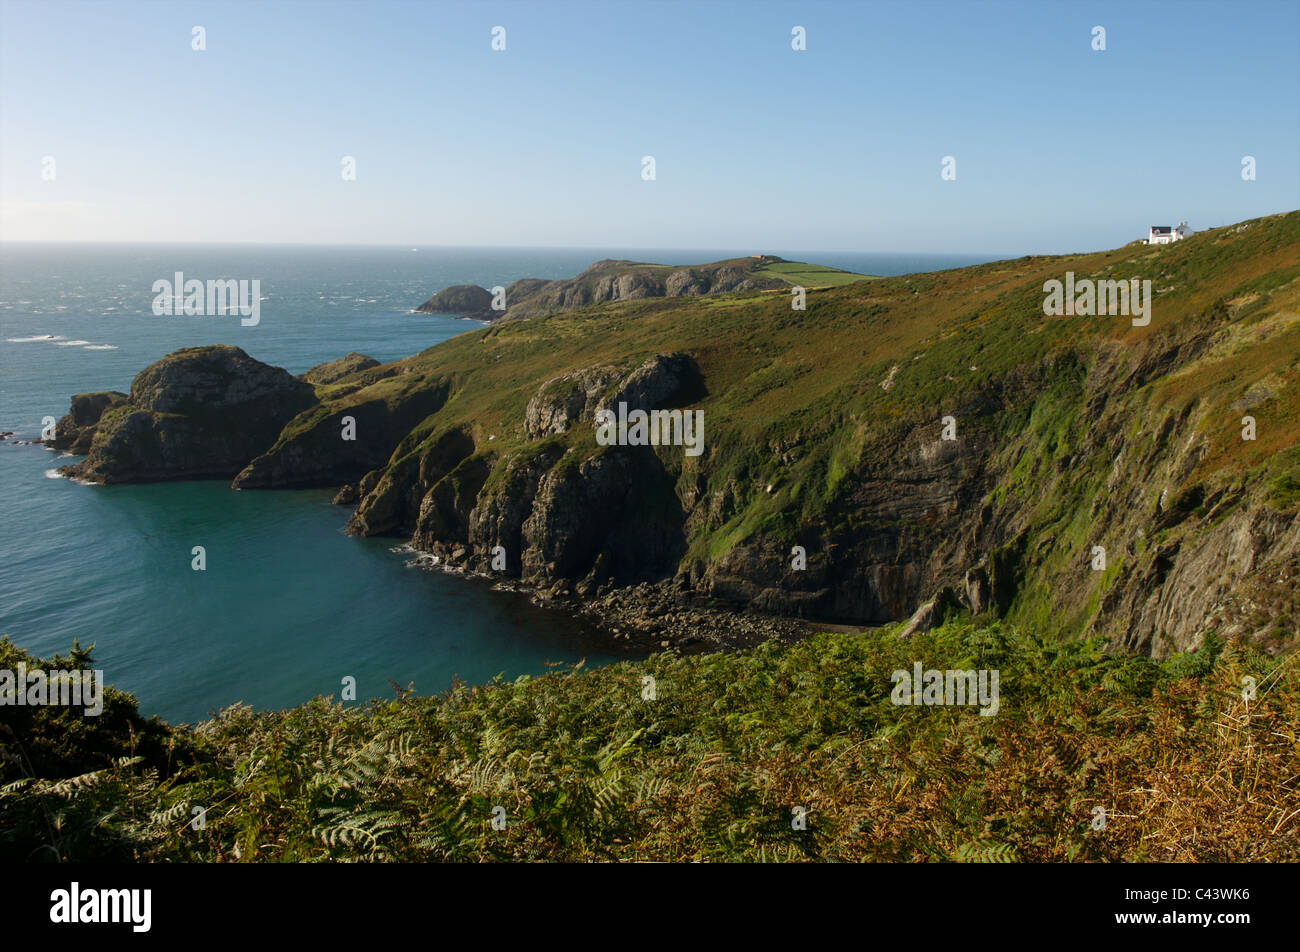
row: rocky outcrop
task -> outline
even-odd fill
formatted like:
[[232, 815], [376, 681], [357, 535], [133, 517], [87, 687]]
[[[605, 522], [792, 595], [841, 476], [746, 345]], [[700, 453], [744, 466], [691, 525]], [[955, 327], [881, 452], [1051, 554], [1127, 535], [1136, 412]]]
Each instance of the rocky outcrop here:
[[476, 496], [481, 480], [470, 479], [471, 490], [459, 488], [455, 481], [468, 476], [459, 468], [477, 452], [474, 440], [466, 429], [452, 428], [435, 432], [407, 451], [400, 448], [393, 454], [396, 458], [385, 468], [375, 470], [363, 477], [359, 485], [360, 503], [348, 523], [347, 532], [358, 535], [377, 535], [398, 532], [420, 532], [421, 518], [431, 518], [423, 503], [427, 495], [449, 477], [454, 481], [438, 490], [443, 493], [451, 491], [454, 500], [461, 500], [464, 495]]
[[85, 461], [61, 470], [78, 479], [102, 484], [188, 478], [230, 477], [271, 444], [288, 421], [315, 401], [312, 387], [283, 370], [257, 361], [235, 346], [211, 346], [179, 350], [145, 369], [134, 379], [128, 401], [105, 401]]
[[352, 352], [342, 358], [316, 365], [300, 376], [302, 380], [315, 385], [330, 385], [359, 372], [380, 366], [380, 362], [366, 355]]
[[565, 454], [562, 448], [552, 445], [532, 454], [519, 454], [506, 461], [492, 488], [482, 494], [471, 511], [468, 521], [468, 544], [473, 548], [465, 550], [461, 557], [475, 567], [490, 567], [493, 548], [499, 545], [504, 549], [506, 572], [516, 577], [520, 576], [524, 544], [523, 529], [525, 521], [532, 515], [534, 502], [542, 479]]
[[72, 396], [70, 411], [57, 421], [54, 439], [45, 442], [55, 449], [68, 451], [74, 454], [83, 455], [89, 452], [100, 420], [104, 413], [130, 401], [128, 395], [117, 391], [94, 392]]
[[951, 588], [945, 587], [931, 599], [920, 606], [898, 632], [898, 637], [906, 639], [916, 634], [928, 631], [944, 622], [949, 614], [955, 610], [965, 607]]
[[1300, 589], [1300, 522], [1293, 513], [1280, 512], [1242, 500], [1224, 500], [1232, 509], [1217, 525], [1210, 512], [1187, 515], [1191, 523], [1212, 523], [1200, 533], [1193, 524], [1155, 546], [1148, 556], [1139, 560], [1125, 582], [1106, 591], [1100, 614], [1102, 619], [1125, 619], [1116, 632], [1121, 643], [1130, 650], [1162, 657], [1198, 644], [1206, 630], [1214, 629], [1223, 637], [1256, 636], [1265, 641], [1276, 634], [1287, 640], [1296, 633], [1283, 619], [1300, 619], [1296, 594]]
[[[615, 447], [574, 464], [555, 466], [540, 479], [529, 514], [519, 528], [520, 578], [530, 583], [549, 586], [560, 580], [588, 579], [589, 584], [612, 579], [622, 582], [671, 577], [684, 550], [684, 514], [673, 490], [672, 480], [652, 452], [645, 448]], [[481, 532], [478, 545], [499, 544], [491, 532]], [[637, 517], [628, 520], [625, 515], [635, 512]]]
[[964, 581], [963, 603], [974, 613], [978, 614], [988, 611], [994, 608], [991, 583], [987, 572], [982, 565], [977, 565], [966, 571]]
[[546, 382], [529, 402], [525, 410], [524, 429], [529, 439], [537, 439], [566, 432], [573, 423], [580, 420], [591, 420], [610, 386], [619, 379], [620, 373], [618, 367], [600, 366], [572, 371]]
[[646, 410], [672, 408], [701, 399], [704, 395], [703, 379], [694, 358], [686, 353], [656, 355], [639, 366], [621, 382], [613, 396], [598, 408], [616, 410], [619, 403], [626, 403], [629, 411], [635, 409]]
[[[436, 555], [446, 567], [501, 574], [542, 590], [574, 588], [578, 593], [591, 593], [601, 586], [671, 578], [685, 548], [684, 517], [668, 474], [649, 449], [614, 447], [581, 460], [553, 444], [506, 459], [490, 485], [486, 484], [492, 460], [471, 454], [431, 486], [422, 499], [413, 544]], [[402, 477], [390, 482], [383, 478], [350, 523], [352, 531], [368, 534], [398, 528], [410, 497], [404, 498]]]
[[454, 314], [469, 317], [484, 315], [500, 317], [500, 314], [491, 310], [493, 296], [490, 291], [475, 285], [455, 285], [440, 291], [417, 308], [418, 312]]
[[525, 410], [524, 429], [529, 439], [537, 439], [564, 433], [576, 422], [592, 421], [599, 410], [606, 409], [616, 412], [619, 403], [625, 403], [629, 411], [673, 408], [700, 399], [704, 392], [702, 378], [694, 358], [685, 354], [655, 355], [626, 374], [619, 367], [601, 366], [572, 371], [546, 382], [529, 402]]
[[491, 454], [472, 454], [472, 444], [462, 444], [457, 450], [453, 450], [444, 459], [443, 466], [450, 468], [443, 474], [435, 472], [426, 475], [425, 482], [433, 481], [420, 502], [412, 541], [417, 547], [428, 548], [435, 545], [460, 544], [468, 543], [470, 521], [486, 481], [491, 473], [495, 457]]

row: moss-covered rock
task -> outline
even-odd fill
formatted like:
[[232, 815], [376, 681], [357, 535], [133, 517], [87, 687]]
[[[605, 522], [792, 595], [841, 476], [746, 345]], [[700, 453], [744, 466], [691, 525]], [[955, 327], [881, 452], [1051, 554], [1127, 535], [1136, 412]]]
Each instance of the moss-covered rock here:
[[89, 452], [100, 420], [105, 412], [129, 402], [129, 395], [116, 391], [93, 392], [72, 396], [70, 411], [57, 421], [54, 439], [45, 443], [56, 449], [84, 455]]
[[237, 347], [218, 345], [178, 350], [145, 369], [133, 381], [129, 401], [105, 401], [106, 411], [99, 417], [86, 460], [62, 470], [75, 478], [105, 484], [188, 478], [230, 478], [274, 442], [286, 423], [317, 400], [312, 386], [283, 370], [258, 362]]

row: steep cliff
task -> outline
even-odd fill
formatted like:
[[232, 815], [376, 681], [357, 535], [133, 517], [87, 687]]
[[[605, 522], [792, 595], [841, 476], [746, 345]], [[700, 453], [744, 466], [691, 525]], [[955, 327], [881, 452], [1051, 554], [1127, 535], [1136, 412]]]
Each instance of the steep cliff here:
[[[871, 624], [916, 617], [918, 631], [956, 610], [1007, 617], [1052, 637], [1104, 634], [1116, 645], [1160, 656], [1197, 646], [1207, 633], [1244, 634], [1275, 651], [1297, 639], [1300, 561], [1300, 212], [1201, 233], [1174, 245], [1005, 261], [958, 270], [860, 282], [808, 293], [807, 310], [795, 310], [788, 295], [666, 296], [610, 285], [607, 293], [631, 296], [573, 313], [497, 323], [392, 364], [360, 370], [320, 388], [237, 468], [239, 487], [347, 483], [338, 500], [356, 504], [349, 532], [405, 535], [449, 567], [495, 573], [550, 595], [570, 593], [601, 599], [655, 585], [653, 603], [727, 605], [835, 622]], [[1071, 281], [1149, 281], [1149, 324], [1129, 315], [1045, 317], [1045, 290], [1068, 275]], [[125, 429], [140, 412], [139, 377], [129, 404], [105, 412], [82, 472], [129, 478], [106, 464], [122, 446], [147, 447], [159, 424], [150, 416], [142, 436]], [[603, 411], [659, 411], [665, 426], [699, 422], [697, 454], [683, 439], [596, 439]], [[342, 438], [351, 417], [358, 439]]]
[[[486, 411], [445, 420], [493, 451], [490, 462], [470, 452], [479, 474], [458, 484], [458, 519], [432, 518], [451, 494], [391, 463], [362, 497], [360, 515], [383, 499], [384, 522], [354, 519], [353, 531], [414, 532], [416, 544], [450, 563], [490, 571], [494, 545], [507, 552], [505, 573], [541, 589], [602, 593], [637, 580], [670, 582], [695, 596], [829, 621], [869, 624], [901, 619], [933, 601], [927, 626], [955, 608], [1007, 616], [1053, 635], [1103, 634], [1132, 649], [1161, 656], [1197, 645], [1208, 631], [1246, 634], [1275, 649], [1296, 638], [1300, 525], [1295, 518], [1300, 459], [1296, 380], [1300, 345], [1295, 278], [1300, 271], [1300, 216], [1293, 213], [1220, 229], [1160, 250], [1137, 246], [1089, 255], [1021, 260], [854, 285], [810, 294], [807, 312], [763, 296], [706, 304], [647, 300], [585, 311], [581, 322], [554, 320], [502, 325], [447, 346], [446, 361], [471, 360], [484, 375], [456, 398]], [[648, 344], [688, 356], [701, 372], [693, 402], [707, 421], [706, 450], [697, 460], [670, 446], [599, 446], [592, 437], [595, 411], [611, 404]], [[1152, 324], [1138, 327], [1129, 316], [1044, 317], [1044, 284], [1069, 272], [1078, 279], [1151, 280]], [[492, 373], [499, 357], [514, 373]]]

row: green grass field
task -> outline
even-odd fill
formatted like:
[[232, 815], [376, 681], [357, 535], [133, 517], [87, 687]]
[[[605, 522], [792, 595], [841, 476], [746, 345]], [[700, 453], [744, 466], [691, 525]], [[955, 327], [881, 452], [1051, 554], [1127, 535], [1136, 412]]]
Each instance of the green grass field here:
[[795, 285], [812, 288], [838, 287], [866, 280], [876, 280], [875, 276], [864, 275], [828, 267], [800, 262], [780, 262], [755, 271], [757, 276], [775, 277]]

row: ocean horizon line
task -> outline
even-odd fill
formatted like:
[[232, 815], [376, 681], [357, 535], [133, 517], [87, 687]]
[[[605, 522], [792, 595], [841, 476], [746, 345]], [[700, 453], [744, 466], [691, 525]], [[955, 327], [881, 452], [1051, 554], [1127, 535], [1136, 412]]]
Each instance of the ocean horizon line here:
[[[0, 239], [0, 248], [12, 246], [141, 247], [253, 247], [331, 249], [415, 249], [510, 251], [522, 250], [566, 252], [615, 250], [622, 251], [667, 251], [679, 254], [690, 252], [729, 253], [734, 250], [724, 247], [681, 247], [620, 245], [616, 244], [592, 245], [460, 244], [405, 242], [365, 243], [228, 241], [214, 240], [188, 241], [61, 239]], [[746, 252], [745, 256], [760, 254], [787, 254], [882, 255], [928, 257], [982, 257], [991, 260], [1010, 260], [1027, 256], [1053, 256], [1072, 252], [1011, 252], [833, 249], [828, 248], [795, 250], [779, 249]]]

